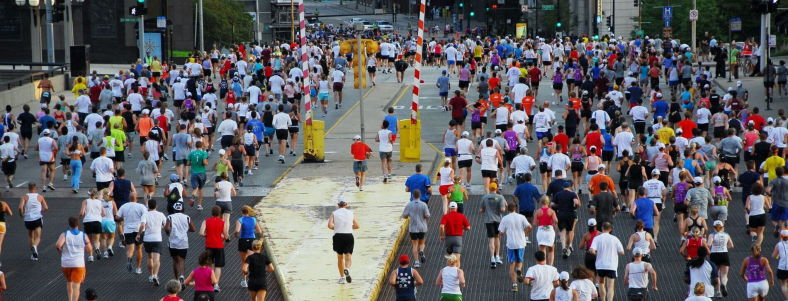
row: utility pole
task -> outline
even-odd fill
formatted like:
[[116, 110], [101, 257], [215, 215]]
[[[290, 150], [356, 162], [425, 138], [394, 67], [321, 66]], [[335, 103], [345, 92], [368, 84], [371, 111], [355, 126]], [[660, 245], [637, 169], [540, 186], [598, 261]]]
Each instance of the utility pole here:
[[[54, 31], [53, 21], [53, 9], [51, 1], [45, 1], [46, 16], [47, 48], [47, 63], [55, 63], [54, 44], [54, 36], [53, 29]], [[49, 68], [52, 69], [51, 65]]]
[[[696, 48], [696, 25], [697, 21], [691, 21], [692, 25], [691, 30], [691, 49], [692, 53], [697, 55]], [[696, 0], [693, 0], [692, 5], [692, 10], [696, 10]]]
[[[203, 14], [204, 10], [203, 5], [203, 0], [200, 0], [199, 3], [200, 7], [199, 8], [199, 13], [200, 33], [200, 42], [199, 47], [200, 47], [199, 51], [205, 51], [204, 38], [204, 21]], [[244, 54], [241, 55], [245, 56]]]
[[[294, 0], [291, 0], [291, 41], [295, 41], [295, 27], [294, 8]], [[342, 5], [341, 0], [340, 1], [340, 5]]]
[[145, 50], [144, 29], [144, 15], [140, 15], [139, 17], [138, 24], [138, 33], [139, 31], [138, 37], [139, 35], [138, 43], [140, 59], [144, 61], [145, 55]]
[[64, 25], [64, 55], [65, 63], [70, 63], [70, 46], [74, 45], [73, 36], [73, 25], [72, 0], [65, 0]]
[[359, 96], [360, 125], [360, 136], [363, 143], [365, 135], [364, 114], [363, 96], [364, 86], [363, 82], [364, 80], [364, 75], [362, 71], [363, 65], [362, 67], [361, 62], [363, 55], [363, 47], [361, 40], [361, 35], [363, 31], [363, 26], [357, 26], [357, 54], [356, 63], [358, 68], [353, 72], [358, 72]]
[[[759, 50], [761, 59], [758, 67], [758, 73], [766, 68], [769, 50], [769, 38], [770, 16], [769, 12], [767, 7], [767, 14], [760, 13], [761, 21], [760, 42], [760, 46]], [[762, 0], [764, 6], [766, 6], [766, 0]]]

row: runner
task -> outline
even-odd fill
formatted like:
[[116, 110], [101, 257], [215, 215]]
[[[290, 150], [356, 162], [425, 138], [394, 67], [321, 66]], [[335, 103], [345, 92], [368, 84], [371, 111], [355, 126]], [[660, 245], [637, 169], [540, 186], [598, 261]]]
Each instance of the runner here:
[[166, 218], [161, 212], [157, 211], [157, 201], [152, 199], [148, 201], [148, 211], [143, 215], [135, 241], [142, 241], [146, 252], [148, 256], [147, 264], [151, 275], [147, 279], [156, 286], [160, 285], [158, 274], [160, 267], [160, 262], [162, 235], [161, 233], [166, 224]]
[[328, 228], [334, 231], [333, 242], [333, 249], [337, 254], [338, 264], [338, 268], [340, 276], [338, 284], [352, 283], [352, 279], [350, 275], [350, 270], [352, 262], [352, 256], [354, 244], [353, 230], [361, 228], [355, 217], [353, 212], [347, 209], [348, 203], [341, 197], [337, 202], [338, 209], [332, 213], [328, 222]]
[[203, 145], [202, 141], [198, 141], [195, 143], [196, 149], [190, 152], [186, 160], [187, 166], [191, 167], [191, 184], [193, 189], [190, 196], [189, 205], [193, 207], [195, 195], [198, 199], [197, 211], [202, 210], [203, 194], [202, 190], [207, 181], [205, 172], [205, 168], [208, 164], [208, 154], [203, 149]]
[[567, 259], [574, 251], [572, 245], [574, 238], [574, 231], [578, 216], [577, 214], [577, 210], [580, 206], [580, 201], [579, 197], [572, 189], [572, 181], [566, 181], [563, 185], [563, 189], [553, 195], [551, 207], [556, 208], [557, 224], [559, 232], [559, 237], [562, 247], [562, 258]]
[[[221, 207], [217, 206], [213, 206], [211, 209], [211, 217], [203, 221], [200, 228], [199, 235], [205, 237], [205, 248], [209, 255], [213, 270], [212, 274], [215, 275], [215, 281], [213, 285], [213, 292], [219, 292], [220, 288], [218, 283], [221, 276], [221, 271], [225, 264], [225, 259], [224, 244], [225, 240], [229, 240], [229, 235], [225, 230], [226, 228], [223, 221], [220, 217], [221, 213]], [[188, 283], [191, 276], [188, 276], [186, 282]], [[202, 257], [204, 253], [200, 256], [203, 263]]]
[[253, 253], [251, 254], [242, 261], [242, 273], [250, 279], [247, 288], [253, 301], [264, 301], [267, 293], [267, 277], [266, 273], [270, 273], [274, 271], [274, 268], [272, 263], [266, 255], [261, 254], [263, 243], [263, 238], [251, 242], [250, 249]]
[[484, 213], [485, 219], [485, 224], [488, 240], [488, 246], [491, 257], [491, 269], [495, 269], [498, 264], [504, 264], [500, 258], [500, 240], [498, 231], [502, 216], [502, 213], [505, 212], [507, 201], [502, 195], [498, 194], [498, 188], [497, 183], [489, 183], [489, 188], [490, 192], [482, 197], [479, 212]]
[[[158, 182], [157, 177], [159, 170], [156, 162], [152, 160], [150, 152], [143, 147], [142, 150], [142, 154], [143, 160], [140, 161], [136, 169], [136, 173], [140, 175], [140, 185], [142, 186], [144, 195], [143, 199], [148, 200], [152, 199], [155, 193], [155, 186]], [[149, 140], [155, 144], [158, 143], [153, 140]]]
[[102, 232], [102, 219], [107, 215], [102, 202], [103, 196], [98, 193], [95, 189], [91, 189], [87, 192], [89, 197], [82, 202], [79, 217], [83, 219], [83, 226], [86, 234], [95, 244], [95, 254], [90, 254], [88, 257], [88, 262], [94, 262], [94, 257], [99, 260], [102, 258], [102, 254], [100, 250], [100, 241], [99, 239]]
[[522, 268], [524, 259], [524, 252], [528, 242], [527, 237], [529, 236], [532, 229], [531, 225], [523, 215], [516, 213], [517, 205], [513, 202], [506, 204], [508, 214], [501, 219], [498, 229], [499, 236], [506, 236], [507, 259], [509, 263], [509, 273], [512, 283], [512, 292], [518, 292], [518, 282], [522, 283], [524, 280], [524, 276], [522, 272]]
[[115, 240], [115, 234], [117, 226], [115, 220], [115, 214], [118, 210], [117, 206], [110, 194], [110, 190], [106, 189], [98, 190], [96, 197], [100, 198], [105, 215], [102, 216], [101, 223], [101, 234], [100, 241], [95, 241], [99, 250], [102, 244], [104, 247], [103, 258], [107, 259], [112, 256], [114, 256], [114, 252], [112, 246]]
[[285, 163], [285, 159], [284, 155], [287, 148], [288, 129], [292, 124], [290, 117], [285, 111], [285, 105], [279, 103], [278, 108], [278, 113], [274, 115], [272, 125], [276, 132], [276, 138], [278, 141], [279, 161], [283, 164]]
[[[751, 256], [747, 257], [743, 260], [740, 275], [747, 283], [747, 297], [752, 301], [760, 301], [765, 300], [770, 287], [774, 286], [774, 275], [768, 260], [767, 258], [761, 256], [761, 249], [759, 245], [755, 244], [750, 247]], [[769, 280], [767, 283], [766, 276], [768, 274]]]
[[396, 292], [396, 300], [416, 300], [416, 286], [421, 286], [424, 282], [418, 271], [409, 267], [409, 257], [403, 253], [399, 258], [399, 265], [397, 269], [392, 271], [389, 278], [389, 284], [395, 288]]
[[709, 234], [707, 242], [710, 247], [710, 261], [718, 267], [720, 276], [720, 283], [714, 288], [719, 290], [715, 294], [715, 298], [723, 297], [727, 297], [728, 293], [726, 286], [728, 281], [728, 272], [730, 267], [729, 250], [734, 247], [731, 237], [724, 229], [723, 221], [717, 220], [713, 222], [714, 232]]
[[9, 192], [11, 187], [14, 186], [13, 181], [16, 171], [17, 166], [16, 159], [17, 156], [20, 151], [16, 144], [11, 143], [11, 136], [3, 136], [3, 144], [0, 145], [0, 161], [2, 161], [2, 171], [5, 177], [6, 187], [6, 192]]
[[31, 260], [36, 261], [39, 259], [38, 247], [41, 241], [41, 233], [43, 226], [43, 217], [42, 213], [47, 211], [49, 209], [44, 197], [36, 193], [37, 187], [33, 181], [28, 184], [28, 193], [22, 196], [19, 208], [19, 213], [24, 219], [25, 227], [28, 231], [30, 249], [32, 253]]
[[[390, 128], [390, 124], [388, 120], [383, 120], [381, 125], [381, 129], [376, 136], [375, 141], [379, 143], [379, 152], [381, 160], [381, 165], [383, 177], [383, 182], [385, 183], [391, 178], [392, 166], [392, 158], [394, 135], [389, 129]], [[386, 172], [388, 169], [388, 173]]]
[[550, 200], [548, 196], [543, 196], [540, 201], [541, 207], [535, 211], [534, 218], [538, 228], [536, 238], [537, 236], [537, 244], [539, 252], [546, 254], [549, 265], [553, 266], [554, 256], [555, 234], [555, 227], [557, 226], [558, 220], [555, 211], [549, 208]]
[[544, 252], [540, 250], [535, 253], [534, 258], [535, 256], [536, 265], [529, 267], [525, 275], [524, 284], [531, 286], [530, 293], [530, 300], [546, 300], [550, 299], [553, 289], [559, 285], [559, 274], [556, 268], [546, 263], [546, 256]]
[[[146, 206], [138, 203], [136, 197], [121, 205], [116, 214], [116, 219], [123, 222], [122, 226], [124, 237], [123, 241], [126, 248], [127, 263], [126, 268], [129, 273], [141, 274], [142, 254], [143, 241], [139, 239], [139, 235], [140, 225], [143, 221], [143, 217], [146, 213]], [[132, 264], [132, 259], [136, 255], [136, 270]], [[118, 194], [115, 192], [116, 200]]]
[[69, 301], [79, 301], [80, 287], [84, 281], [86, 274], [84, 255], [91, 252], [92, 246], [90, 239], [86, 235], [86, 234], [78, 229], [79, 223], [78, 217], [70, 216], [68, 222], [70, 229], [62, 233], [59, 237], [56, 243], [56, 249], [61, 255], [61, 267], [67, 282], [67, 288]]
[[461, 133], [461, 137], [456, 143], [456, 149], [458, 155], [457, 160], [459, 171], [459, 177], [465, 181], [461, 185], [467, 188], [470, 188], [471, 174], [471, 169], [473, 161], [473, 154], [477, 153], [473, 141], [468, 139], [469, 133], [465, 131]]
[[199, 267], [194, 269], [185, 280], [183, 284], [196, 287], [194, 295], [197, 300], [215, 300], [215, 296], [216, 288], [218, 288], [219, 277], [215, 273], [211, 266], [215, 263], [212, 261], [213, 255], [210, 250], [204, 250], [198, 258]]
[[625, 268], [624, 285], [628, 287], [627, 296], [629, 300], [649, 300], [648, 288], [649, 275], [652, 277], [652, 287], [654, 291], [658, 291], [656, 272], [651, 263], [642, 260], [645, 252], [640, 247], [635, 247], [632, 251], [633, 262], [627, 264]]
[[46, 192], [48, 186], [51, 190], [55, 190], [53, 183], [55, 175], [55, 155], [59, 149], [55, 140], [51, 137], [51, 133], [49, 129], [46, 129], [41, 132], [41, 136], [38, 140], [35, 149], [39, 154], [39, 164], [41, 167], [41, 178], [43, 185], [46, 183], [49, 178], [49, 184], [42, 187], [42, 192]]
[[465, 288], [466, 284], [465, 275], [464, 271], [460, 269], [460, 265], [459, 254], [450, 254], [447, 259], [447, 266], [441, 269], [437, 276], [436, 283], [437, 286], [441, 286], [441, 290], [440, 301], [462, 301], [462, 295], [461, 288]]
[[430, 212], [426, 203], [420, 200], [421, 192], [419, 189], [415, 189], [412, 193], [413, 197], [405, 208], [401, 216], [404, 219], [409, 217], [409, 232], [413, 247], [413, 257], [419, 259], [414, 262], [413, 267], [418, 268], [424, 263], [426, 263], [425, 249], [426, 245], [426, 232], [428, 231], [427, 220], [430, 216]]
[[232, 211], [232, 202], [231, 197], [237, 195], [236, 191], [232, 184], [228, 181], [229, 177], [225, 172], [220, 175], [220, 181], [216, 182], [214, 192], [215, 201], [215, 205], [221, 208], [222, 218], [224, 222], [224, 232], [229, 233], [230, 215]]
[[601, 300], [610, 301], [614, 300], [614, 284], [617, 277], [618, 256], [624, 255], [624, 250], [622, 245], [618, 238], [610, 234], [612, 230], [612, 225], [608, 222], [604, 222], [601, 226], [603, 233], [596, 236], [593, 241], [589, 249], [591, 253], [597, 256], [595, 264], [597, 276], [596, 282], [599, 287], [599, 295]]
[[168, 249], [173, 262], [174, 277], [177, 277], [181, 285], [185, 285], [185, 280], [184, 276], [185, 270], [185, 260], [188, 250], [188, 232], [195, 232], [196, 229], [189, 216], [183, 213], [184, 206], [182, 202], [175, 202], [172, 207], [173, 213], [169, 214], [164, 229], [168, 236]]

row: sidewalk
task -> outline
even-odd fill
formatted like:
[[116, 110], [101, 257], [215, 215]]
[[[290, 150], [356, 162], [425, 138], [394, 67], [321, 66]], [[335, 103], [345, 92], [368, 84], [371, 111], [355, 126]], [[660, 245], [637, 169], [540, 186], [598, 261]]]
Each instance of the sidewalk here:
[[[356, 188], [351, 167], [352, 157], [349, 152], [352, 137], [359, 133], [360, 121], [360, 106], [347, 108], [348, 113], [335, 127], [327, 129], [325, 144], [326, 161], [322, 163], [304, 163], [296, 165], [285, 177], [255, 208], [261, 213], [264, 231], [271, 247], [271, 257], [275, 260], [276, 271], [288, 300], [309, 300], [318, 295], [327, 300], [367, 300], [375, 298], [385, 283], [387, 267], [406, 228], [407, 222], [400, 219], [400, 215], [409, 198], [409, 193], [405, 192], [404, 183], [409, 175], [413, 174], [415, 164], [404, 164], [399, 162], [399, 144], [395, 142], [393, 157], [393, 179], [383, 184], [377, 143], [373, 139], [379, 129], [384, 109], [408, 93], [407, 86], [394, 82], [380, 82], [364, 99], [365, 127], [365, 141], [373, 151], [374, 157], [368, 161], [367, 182], [362, 192]], [[355, 243], [351, 272], [353, 283], [341, 285], [336, 283], [339, 276], [331, 241], [332, 231], [327, 228], [328, 219], [336, 207], [337, 198], [344, 198], [360, 224], [360, 229], [354, 231]], [[437, 153], [423, 142], [421, 163], [428, 174]], [[356, 90], [346, 89], [344, 93], [356, 93]]]

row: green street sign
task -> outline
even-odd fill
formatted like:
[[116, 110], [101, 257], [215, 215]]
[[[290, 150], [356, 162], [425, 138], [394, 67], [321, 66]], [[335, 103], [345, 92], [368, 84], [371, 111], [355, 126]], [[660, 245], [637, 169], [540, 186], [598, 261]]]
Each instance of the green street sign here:
[[542, 5], [542, 10], [553, 10], [555, 9], [554, 5]]
[[136, 18], [122, 18], [121, 17], [120, 22], [124, 23], [129, 22], [136, 22], [139, 20]]
[[644, 30], [636, 30], [636, 37], [642, 37], [640, 38], [644, 37]]

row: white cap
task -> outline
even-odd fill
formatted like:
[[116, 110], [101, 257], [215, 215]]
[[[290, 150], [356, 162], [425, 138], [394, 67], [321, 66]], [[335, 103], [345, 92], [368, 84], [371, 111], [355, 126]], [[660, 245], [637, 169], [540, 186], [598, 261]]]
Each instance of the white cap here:
[[496, 129], [495, 132], [497, 134], [499, 134], [503, 132], [499, 129]]
[[227, 107], [230, 109], [232, 109], [233, 108], [233, 104], [229, 103], [228, 103]]
[[643, 255], [643, 250], [639, 247], [635, 247], [634, 249], [633, 247], [632, 254], [636, 256], [641, 255]]
[[148, 109], [143, 109], [142, 112], [143, 115], [146, 115], [150, 113], [150, 110]]
[[771, 117], [768, 117], [767, 119], [767, 123], [773, 123], [774, 121], [775, 120]]
[[452, 208], [456, 208], [454, 209], [458, 208], [458, 204], [455, 202], [450, 202], [449, 206], [447, 207]]
[[219, 152], [220, 155], [223, 155], [227, 152], [223, 149], [220, 149]]
[[562, 271], [559, 276], [559, 280], [569, 280], [570, 276], [569, 278], [569, 273], [565, 271]]
[[208, 106], [204, 106], [203, 110], [205, 111], [209, 111], [210, 109], [210, 107]]
[[606, 169], [606, 166], [603, 164], [599, 164], [598, 169]]
[[338, 205], [347, 204], [348, 202], [343, 198], [339, 198], [338, 200], [337, 198], [337, 203]]
[[587, 221], [587, 225], [590, 226], [596, 226], [597, 224], [597, 222], [595, 218], [591, 218]]
[[651, 174], [654, 175], [659, 175], [660, 173], [661, 172], [657, 169], [653, 169], [655, 170], [652, 170]]
[[754, 120], [749, 120], [748, 122], [748, 126], [750, 124], [754, 125]]
[[656, 96], [658, 98], [662, 98], [663, 97], [662, 93], [657, 93]]
[[41, 107], [41, 109], [46, 109], [48, 107], [47, 104], [42, 104]]
[[467, 131], [463, 131], [461, 135], [461, 136], [465, 137], [469, 136], [469, 132]]
[[705, 88], [710, 88], [709, 84], [705, 84], [704, 87]]
[[677, 128], [679, 129], [676, 129], [676, 133], [678, 134], [683, 133], [683, 130], [681, 128]]
[[728, 87], [727, 90], [729, 92], [733, 91], [734, 90], [733, 87]]
[[192, 93], [190, 92], [186, 92], [185, 96], [186, 94], [187, 98], [188, 96], [192, 96]]
[[783, 229], [780, 231], [780, 235], [784, 237], [788, 237], [788, 229]]
[[742, 82], [741, 81], [737, 81], [736, 85], [738, 86], [736, 87], [741, 87], [742, 86]]
[[44, 135], [49, 135], [51, 133], [49, 129], [44, 129], [41, 134]]
[[703, 179], [700, 177], [694, 177], [694, 183], [697, 184], [701, 184], [703, 183]]
[[355, 135], [353, 138], [353, 140], [361, 140], [361, 136], [359, 135]]
[[713, 183], [721, 183], [721, 178], [718, 176], [714, 176], [713, 179]]
[[723, 226], [723, 222], [720, 220], [716, 220], [713, 222], [713, 226]]
[[584, 90], [582, 94], [584, 95], [588, 95], [588, 91], [586, 90]]

